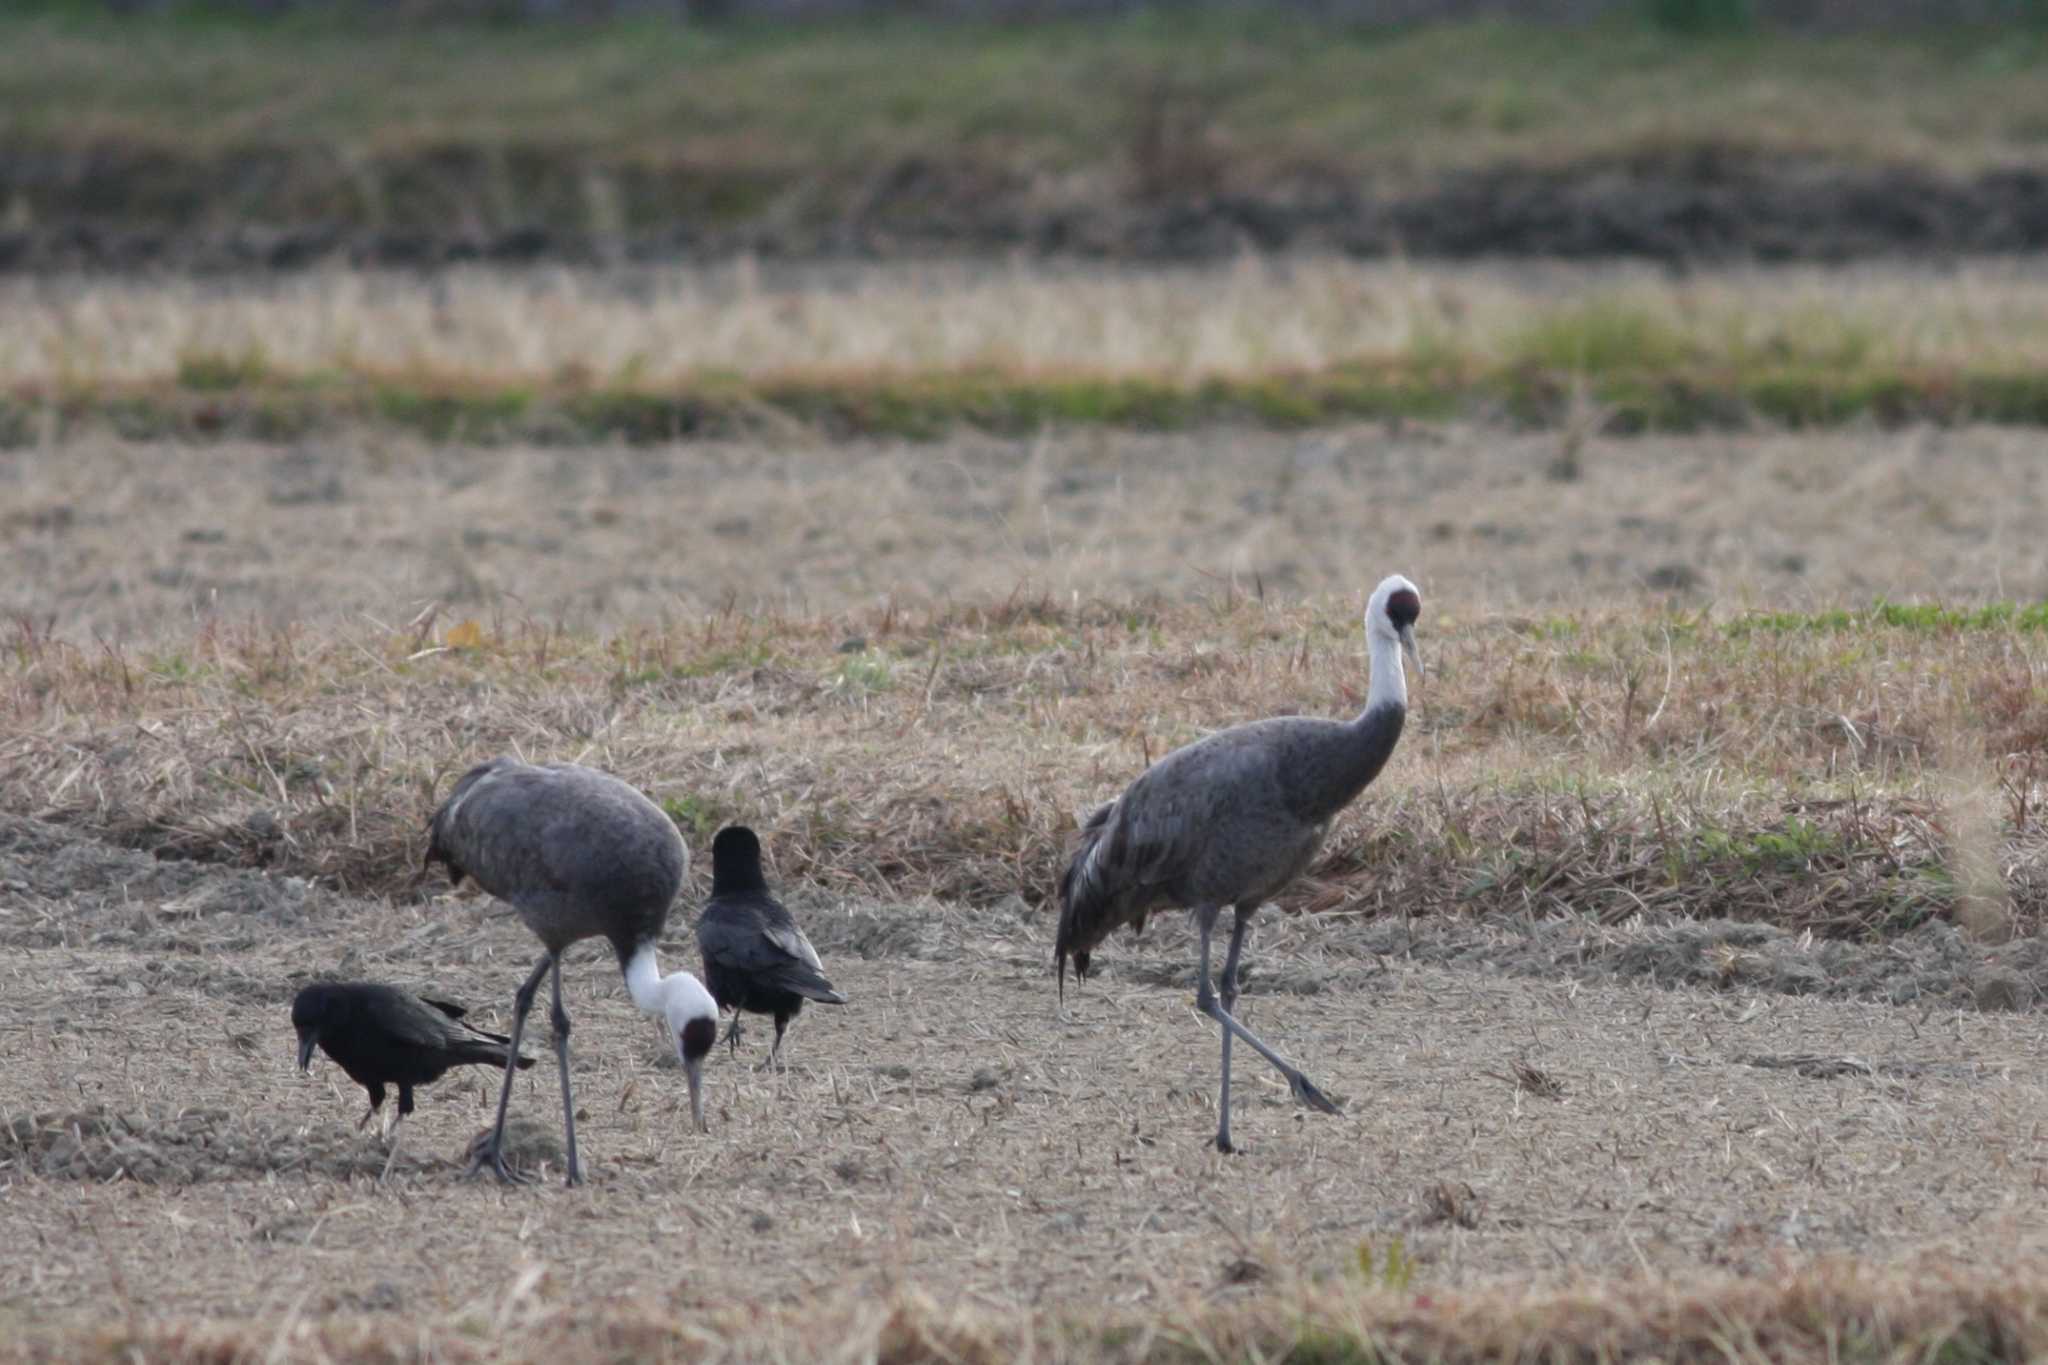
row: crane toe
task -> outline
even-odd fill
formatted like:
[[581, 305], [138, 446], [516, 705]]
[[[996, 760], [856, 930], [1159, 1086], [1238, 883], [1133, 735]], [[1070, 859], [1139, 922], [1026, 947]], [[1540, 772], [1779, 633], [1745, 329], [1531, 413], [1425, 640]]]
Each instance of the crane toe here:
[[1303, 1103], [1323, 1113], [1336, 1115], [1343, 1112], [1341, 1106], [1327, 1095], [1304, 1076], [1297, 1073], [1289, 1077], [1291, 1087], [1296, 1097]]
[[486, 1133], [471, 1144], [469, 1163], [464, 1172], [464, 1179], [474, 1179], [488, 1168], [502, 1184], [519, 1185], [536, 1183], [536, 1177], [513, 1168], [506, 1160], [500, 1143]]

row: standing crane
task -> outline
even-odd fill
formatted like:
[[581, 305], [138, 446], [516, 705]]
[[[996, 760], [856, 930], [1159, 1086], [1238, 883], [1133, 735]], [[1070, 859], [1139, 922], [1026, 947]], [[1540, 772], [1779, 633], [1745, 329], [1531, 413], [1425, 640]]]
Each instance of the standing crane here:
[[[1200, 971], [1196, 1005], [1223, 1029], [1216, 1148], [1230, 1153], [1231, 1038], [1236, 1035], [1278, 1069], [1299, 1101], [1325, 1113], [1342, 1112], [1323, 1092], [1234, 1017], [1239, 960], [1247, 928], [1258, 907], [1301, 875], [1318, 852], [1335, 817], [1375, 778], [1393, 752], [1403, 728], [1408, 703], [1402, 652], [1423, 669], [1412, 631], [1422, 608], [1419, 591], [1405, 576], [1384, 578], [1368, 600], [1364, 622], [1371, 666], [1365, 709], [1352, 721], [1290, 716], [1241, 723], [1173, 751], [1148, 768], [1123, 794], [1090, 815], [1059, 885], [1061, 911], [1054, 950], [1061, 993], [1070, 956], [1079, 980], [1088, 975], [1092, 951], [1120, 926], [1141, 931], [1151, 911], [1172, 905], [1192, 909], [1200, 937]], [[1210, 945], [1216, 919], [1226, 905], [1236, 911], [1218, 998], [1210, 973]]]
[[[534, 765], [501, 756], [467, 771], [431, 819], [426, 864], [445, 863], [455, 885], [468, 875], [492, 895], [509, 903], [546, 950], [516, 995], [509, 1049], [515, 1055], [543, 976], [553, 974], [552, 1026], [562, 1087], [568, 1184], [581, 1183], [567, 1047], [571, 1024], [562, 1003], [560, 955], [576, 941], [603, 936], [613, 948], [636, 1006], [663, 1019], [686, 1073], [695, 1127], [705, 1132], [701, 1093], [701, 1066], [716, 1038], [717, 1006], [696, 976], [682, 970], [662, 977], [655, 948], [688, 867], [688, 852], [672, 820], [637, 789], [610, 774], [572, 763]], [[471, 1176], [488, 1164], [504, 1182], [519, 1179], [504, 1160], [503, 1139], [513, 1071], [508, 1064], [492, 1133], [472, 1149]]]

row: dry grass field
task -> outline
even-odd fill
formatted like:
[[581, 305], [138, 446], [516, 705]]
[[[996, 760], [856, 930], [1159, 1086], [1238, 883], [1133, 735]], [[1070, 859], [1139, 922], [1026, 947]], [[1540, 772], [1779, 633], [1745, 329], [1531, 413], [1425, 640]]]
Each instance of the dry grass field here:
[[[20, 1359], [1359, 1360], [1380, 1358], [2021, 1359], [2048, 1348], [2040, 1152], [2048, 868], [2038, 756], [2048, 735], [2043, 482], [2031, 437], [1998, 428], [1578, 442], [1578, 478], [1555, 476], [1566, 436], [1451, 425], [1144, 436], [1092, 431], [911, 445], [783, 439], [653, 447], [462, 449], [369, 431], [287, 447], [66, 442], [0, 451], [8, 636], [0, 662], [1, 1123], [0, 1353]], [[498, 908], [417, 875], [424, 813], [466, 762], [507, 749], [611, 767], [663, 801], [701, 859], [719, 823], [750, 820], [850, 1005], [801, 1019], [783, 1076], [717, 1054], [708, 1138], [687, 1133], [680, 1075], [595, 950], [569, 972], [589, 1190], [463, 1185], [457, 1154], [488, 1116], [489, 1076], [457, 1074], [425, 1092], [390, 1183], [352, 1090], [326, 1060], [293, 1074], [285, 1006], [299, 981], [337, 972], [436, 988], [502, 1026], [531, 942]], [[1341, 1119], [1299, 1113], [1270, 1075], [1241, 1067], [1240, 1157], [1211, 1153], [1216, 1036], [1190, 1008], [1193, 937], [1177, 916], [1104, 948], [1101, 976], [1056, 1008], [1046, 898], [1072, 818], [1169, 746], [1248, 715], [1353, 708], [1365, 687], [1356, 614], [1364, 588], [1395, 567], [1424, 585], [1426, 679], [1404, 747], [1298, 891], [1257, 930], [1244, 1008], [1349, 1107]], [[545, 1060], [517, 1086], [527, 1159], [558, 1178], [554, 1085]], [[701, 868], [665, 947], [683, 965]]]
[[637, 269], [454, 269], [433, 274], [335, 270], [276, 276], [0, 276], [0, 383], [11, 390], [73, 390], [266, 376], [291, 382], [332, 375], [411, 376], [539, 386], [571, 377], [602, 384], [667, 386], [718, 374], [759, 381], [806, 374], [981, 370], [1195, 379], [1374, 361], [1522, 363], [1598, 372], [1622, 366], [1810, 364], [1895, 368], [2038, 367], [2048, 355], [2048, 274], [2032, 259], [1979, 259], [1942, 268], [1898, 263], [1671, 272], [1644, 265], [1539, 263], [1457, 266], [1246, 255], [1233, 264], [1150, 268], [961, 261], [871, 265], [760, 262]]
[[0, 447], [114, 434], [130, 440], [333, 442], [380, 430], [461, 445], [664, 445], [686, 438], [894, 437], [928, 442], [970, 430], [1010, 436], [1078, 426], [1173, 432], [1234, 424], [1294, 431], [1365, 420], [1481, 423], [1587, 434], [1995, 424], [2048, 426], [2043, 273], [2026, 259], [1981, 258], [1963, 264], [1740, 268], [1671, 272], [1641, 266], [1364, 264], [1323, 254], [1241, 254], [1228, 264], [1137, 269], [1038, 262], [795, 263], [754, 260], [689, 268], [509, 269], [206, 276], [35, 274], [0, 277]]
[[[1170, 436], [1087, 430], [1014, 439], [963, 435], [945, 443], [835, 442], [790, 429], [780, 439], [596, 448], [438, 446], [374, 431], [280, 446], [90, 442], [0, 451], [8, 503], [0, 521], [10, 572], [0, 582], [0, 608], [77, 645], [179, 650], [197, 632], [341, 621], [399, 629], [431, 606], [443, 625], [477, 617], [497, 636], [661, 627], [689, 639], [709, 617], [718, 636], [895, 605], [922, 612], [1040, 604], [1050, 621], [1108, 615], [1128, 601], [1167, 610], [1196, 596], [1267, 598], [1274, 609], [1315, 597], [1333, 668], [1357, 669], [1353, 597], [1399, 566], [1430, 588], [1433, 626], [1477, 626], [1499, 611], [1555, 616], [1669, 600], [1720, 614], [1903, 601], [2039, 601], [2048, 590], [2048, 481], [2033, 432], [1995, 428], [1579, 441], [1570, 433], [1516, 433], [1463, 423], [1277, 433], [1213, 428]], [[916, 660], [889, 659], [886, 672], [899, 688], [924, 684]], [[1580, 477], [1555, 477], [1568, 452]]]

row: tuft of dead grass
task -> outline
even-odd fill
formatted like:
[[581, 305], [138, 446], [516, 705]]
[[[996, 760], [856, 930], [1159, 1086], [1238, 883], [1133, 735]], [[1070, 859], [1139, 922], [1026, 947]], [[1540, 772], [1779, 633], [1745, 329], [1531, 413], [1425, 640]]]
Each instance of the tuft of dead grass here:
[[891, 1365], [974, 1365], [1020, 1359], [1160, 1365], [1233, 1359], [1347, 1362], [1655, 1359], [1684, 1362], [1987, 1361], [2027, 1361], [2048, 1349], [2048, 1300], [2041, 1265], [2014, 1265], [1995, 1271], [1961, 1270], [1929, 1256], [1896, 1268], [1823, 1261], [1778, 1277], [1590, 1280], [1561, 1290], [1418, 1291], [1297, 1284], [1241, 1302], [1186, 1301], [1145, 1315], [990, 1312], [910, 1286], [881, 1296], [836, 1294], [796, 1312], [763, 1313], [726, 1306], [682, 1311], [622, 1296], [610, 1302], [558, 1304], [535, 1292], [538, 1275], [517, 1280], [491, 1314], [398, 1324], [377, 1315], [114, 1325], [53, 1338], [30, 1331], [0, 1348], [0, 1359], [64, 1362], [113, 1359], [214, 1362], [267, 1352], [341, 1361], [568, 1361], [623, 1358], [670, 1361], [868, 1360]]

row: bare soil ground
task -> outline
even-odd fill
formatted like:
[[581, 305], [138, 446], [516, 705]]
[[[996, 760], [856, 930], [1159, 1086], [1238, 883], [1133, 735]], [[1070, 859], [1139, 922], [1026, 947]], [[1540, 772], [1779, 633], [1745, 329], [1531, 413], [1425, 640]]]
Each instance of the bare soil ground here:
[[793, 430], [786, 440], [637, 449], [462, 448], [365, 435], [288, 447], [73, 444], [0, 451], [2, 611], [50, 623], [64, 636], [141, 642], [189, 632], [195, 621], [315, 622], [347, 615], [400, 623], [437, 601], [450, 613], [607, 627], [730, 608], [830, 611], [874, 603], [996, 600], [1020, 592], [1086, 599], [1236, 588], [1284, 597], [1361, 592], [1398, 565], [1448, 610], [1562, 607], [1648, 595], [1777, 607], [1928, 597], [1960, 602], [2048, 596], [2048, 479], [2030, 435], [1998, 429], [1592, 441], [1579, 455], [1583, 477], [1563, 483], [1548, 476], [1572, 435], [1519, 435], [1485, 427], [1364, 427], [1291, 435], [1214, 429], [1172, 437], [1095, 432], [1017, 440], [963, 437], [947, 444], [833, 443]]
[[[710, 1136], [690, 1134], [679, 1072], [599, 954], [580, 955], [569, 975], [580, 1130], [592, 1188], [511, 1190], [456, 1181], [461, 1148], [488, 1119], [495, 1075], [459, 1072], [424, 1094], [389, 1185], [375, 1184], [386, 1149], [353, 1127], [362, 1096], [322, 1057], [308, 1080], [292, 1072], [287, 1000], [302, 979], [340, 972], [452, 994], [501, 1027], [530, 943], [514, 922], [471, 895], [363, 902], [261, 874], [171, 866], [29, 821], [0, 826], [8, 1000], [0, 1053], [10, 1096], [1, 1137], [0, 1321], [47, 1331], [196, 1315], [277, 1321], [357, 1313], [436, 1321], [629, 1292], [686, 1316], [748, 1303], [773, 1316], [832, 1294], [923, 1287], [988, 1311], [1123, 1314], [1357, 1275], [1360, 1252], [1400, 1241], [1418, 1292], [1563, 1285], [1596, 1275], [1764, 1274], [1838, 1253], [1884, 1262], [1937, 1251], [1954, 1266], [1992, 1267], [2042, 1253], [2038, 1133], [2048, 1117], [2038, 1014], [1787, 994], [1766, 977], [1718, 991], [1646, 982], [1671, 934], [1635, 928], [1605, 968], [1560, 963], [1559, 947], [1495, 925], [1495, 963], [1440, 952], [1440, 929], [1274, 918], [1257, 931], [1245, 1015], [1350, 1106], [1340, 1119], [1303, 1114], [1269, 1072], [1241, 1064], [1237, 1158], [1211, 1152], [1216, 1036], [1189, 1008], [1193, 938], [1177, 916], [1103, 954], [1104, 973], [1056, 1010], [1044, 919], [792, 896], [851, 1005], [808, 1012], [792, 1032], [787, 1073], [757, 1072], [765, 1029], [710, 1068]], [[528, 1159], [557, 1178], [559, 1109], [542, 1030], [515, 1097]], [[1947, 973], [1933, 945], [1865, 949]], [[1502, 969], [1548, 955], [1552, 974]], [[693, 956], [679, 915], [671, 956]]]
[[[1407, 426], [1311, 434], [1081, 435], [912, 446], [819, 442], [482, 451], [363, 436], [295, 447], [55, 444], [0, 453], [10, 635], [0, 750], [0, 1356], [107, 1358], [1186, 1360], [1271, 1356], [1306, 1333], [1419, 1332], [1417, 1355], [1526, 1354], [1532, 1340], [1609, 1357], [1832, 1358], [1843, 1330], [1908, 1355], [2021, 1357], [2047, 1341], [2039, 1143], [2048, 1097], [2039, 1063], [2048, 956], [2030, 933], [2043, 908], [2041, 634], [2014, 621], [1737, 629], [1743, 608], [1809, 613], [1873, 598], [2033, 602], [2048, 592], [2034, 443], [1996, 429], [1583, 443], [1580, 478], [1551, 477], [1566, 437]], [[550, 1182], [512, 1192], [456, 1180], [463, 1145], [488, 1119], [494, 1076], [462, 1072], [425, 1091], [388, 1185], [356, 1091], [329, 1062], [293, 1073], [287, 1001], [315, 975], [380, 978], [458, 998], [499, 1027], [534, 945], [498, 907], [413, 876], [420, 813], [451, 766], [508, 747], [613, 766], [667, 800], [700, 854], [710, 825], [737, 813], [761, 823], [795, 906], [851, 1004], [804, 1015], [782, 1075], [755, 1071], [768, 1029], [711, 1067], [711, 1135], [689, 1134], [680, 1073], [599, 952], [579, 952], [568, 974], [587, 1191], [564, 1191], [546, 1027], [514, 1094], [523, 1154]], [[1357, 698], [1356, 593], [1393, 566], [1426, 585], [1432, 674], [1403, 756], [1334, 839], [1309, 895], [1340, 914], [1261, 917], [1243, 1007], [1251, 1023], [1349, 1105], [1340, 1119], [1301, 1113], [1268, 1071], [1239, 1062], [1238, 1158], [1212, 1153], [1217, 1037], [1192, 1010], [1193, 939], [1177, 915], [1104, 949], [1101, 976], [1056, 1004], [1042, 894], [1063, 832], [1162, 745], [1258, 710], [1339, 709]], [[163, 858], [101, 837], [148, 829], [159, 852], [270, 862], [273, 870]], [[666, 948], [684, 966], [699, 871]]]

